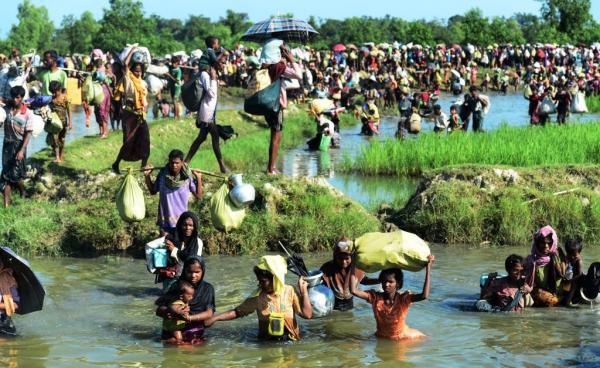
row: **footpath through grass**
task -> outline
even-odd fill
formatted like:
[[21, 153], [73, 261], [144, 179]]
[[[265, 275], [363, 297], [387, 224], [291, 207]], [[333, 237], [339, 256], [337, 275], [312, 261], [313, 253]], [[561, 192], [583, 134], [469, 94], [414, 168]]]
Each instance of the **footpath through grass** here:
[[[145, 193], [146, 217], [143, 221], [131, 224], [123, 223], [117, 213], [114, 197], [122, 177], [108, 171], [121, 145], [122, 135], [118, 131], [105, 140], [87, 136], [66, 146], [64, 164], [55, 165], [47, 148], [28, 160], [38, 171], [36, 177], [27, 183], [31, 197], [24, 199], [16, 198], [12, 208], [0, 210], [0, 235], [4, 244], [20, 252], [33, 254], [90, 256], [109, 253], [124, 252], [140, 255], [144, 244], [157, 236], [156, 217], [159, 196], [150, 196], [144, 187], [142, 173], [135, 174]], [[218, 123], [233, 126], [239, 136], [222, 145], [222, 151], [227, 165], [235, 172], [244, 173], [244, 181], [252, 183], [257, 191], [257, 198], [240, 229], [226, 234], [212, 228], [208, 205], [210, 196], [224, 181], [204, 176], [205, 198], [190, 204], [190, 209], [198, 214], [200, 219], [200, 236], [204, 240], [207, 253], [218, 254], [256, 253], [278, 248], [278, 240], [299, 252], [330, 249], [332, 242], [342, 235], [355, 237], [365, 232], [379, 230], [380, 222], [356, 203], [344, 197], [340, 197], [324, 186], [309, 180], [296, 180], [282, 176], [270, 177], [265, 175], [270, 132], [262, 118], [254, 118], [236, 111], [222, 111], [218, 113]], [[169, 151], [176, 148], [186, 152], [198, 132], [191, 118], [178, 121], [168, 119], [150, 123], [151, 147], [150, 163], [157, 167], [165, 165]], [[280, 154], [284, 155], [284, 150], [304, 143], [315, 131], [315, 124], [301, 107], [286, 118]], [[193, 167], [216, 172], [218, 167], [209, 140], [201, 148], [190, 165]], [[132, 163], [122, 162], [121, 169], [139, 166], [139, 162]]]
[[458, 165], [470, 164], [489, 165], [503, 165], [517, 167], [530, 167], [544, 165], [589, 164], [600, 164], [600, 123], [589, 123], [587, 124], [568, 124], [563, 126], [551, 125], [544, 127], [528, 127], [524, 128], [504, 126], [495, 131], [482, 134], [462, 133], [442, 134], [430, 133], [420, 134], [418, 138], [402, 141], [391, 139], [381, 142], [374, 142], [362, 149], [353, 162], [345, 161], [343, 169], [366, 175], [382, 175], [417, 176], [429, 170]]

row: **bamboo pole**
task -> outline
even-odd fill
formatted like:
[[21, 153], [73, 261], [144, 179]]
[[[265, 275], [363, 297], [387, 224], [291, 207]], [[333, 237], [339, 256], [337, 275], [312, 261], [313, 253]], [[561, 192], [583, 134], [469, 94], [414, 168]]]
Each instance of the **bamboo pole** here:
[[[208, 171], [203, 170], [199, 169], [191, 168], [189, 169], [193, 172], [194, 171], [199, 172], [204, 175], [216, 177], [224, 179], [226, 178], [226, 176]], [[134, 169], [130, 168], [126, 169], [129, 171], [136, 172], [143, 172], [147, 170], [151, 170], [152, 171], [162, 169], [162, 167], [153, 167], [151, 168], [146, 168]]]
[[[575, 188], [567, 190], [552, 193], [553, 196], [557, 196], [566, 194], [578, 191], [581, 189], [579, 188]], [[523, 204], [527, 204], [531, 203], [536, 202], [542, 199], [543, 198], [534, 198], [536, 199], [529, 200], [522, 203]]]

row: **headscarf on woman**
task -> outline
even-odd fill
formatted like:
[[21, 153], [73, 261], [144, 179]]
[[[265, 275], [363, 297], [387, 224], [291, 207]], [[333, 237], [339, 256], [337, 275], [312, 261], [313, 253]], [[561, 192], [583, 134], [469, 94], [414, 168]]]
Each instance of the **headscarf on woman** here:
[[[195, 285], [193, 285], [195, 289], [193, 299], [189, 302], [190, 314], [195, 314], [203, 312], [209, 309], [215, 309], [215, 302], [214, 289], [212, 285], [204, 281], [204, 278], [206, 274], [206, 267], [204, 257], [193, 255], [185, 261], [182, 274], [179, 278], [179, 280], [192, 281], [186, 279], [187, 269], [198, 262], [203, 272], [200, 281]], [[175, 282], [166, 293], [165, 295], [157, 299], [156, 304], [159, 305], [166, 305], [179, 298], [180, 294], [178, 282]]]
[[[175, 239], [174, 243], [177, 249], [177, 258], [184, 263], [191, 257], [198, 256], [200, 245], [198, 239], [198, 218], [192, 211], [186, 211], [180, 215], [176, 225]], [[193, 229], [192, 234], [188, 237], [186, 237], [184, 232], [183, 227], [187, 219], [191, 219], [193, 223]]]
[[256, 266], [260, 269], [270, 272], [273, 276], [273, 286], [274, 294], [278, 295], [282, 293], [284, 289], [285, 285], [285, 276], [287, 272], [287, 262], [282, 256], [278, 255], [270, 255], [266, 256], [262, 256], [258, 265]]
[[[526, 259], [526, 263], [535, 264], [536, 267], [543, 267], [549, 263], [551, 259], [551, 256], [557, 254], [558, 250], [558, 240], [557, 235], [555, 231], [550, 225], [546, 225], [538, 230], [534, 235], [532, 244], [531, 253]], [[551, 234], [552, 239], [552, 243], [550, 247], [550, 255], [541, 254], [538, 250], [536, 245], [538, 241], [542, 240]]]

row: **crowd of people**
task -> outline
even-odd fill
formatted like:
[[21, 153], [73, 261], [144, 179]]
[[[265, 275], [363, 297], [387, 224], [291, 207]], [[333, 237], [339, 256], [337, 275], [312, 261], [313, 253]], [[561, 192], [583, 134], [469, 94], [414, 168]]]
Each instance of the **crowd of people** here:
[[[205, 328], [217, 323], [258, 313], [259, 337], [277, 340], [298, 340], [301, 334], [295, 317], [312, 318], [307, 282], [300, 277], [297, 290], [284, 283], [288, 265], [282, 256], [264, 256], [253, 270], [259, 285], [258, 291], [234, 309], [215, 315], [215, 292], [211, 284], [203, 280], [206, 270], [196, 215], [188, 210], [190, 194], [199, 199], [203, 196], [201, 173], [190, 169], [188, 165], [208, 135], [221, 172], [228, 173], [220, 149], [217, 109], [219, 86], [238, 86], [252, 90], [260, 83], [258, 75], [277, 85], [276, 107], [263, 115], [270, 129], [267, 174], [277, 174], [276, 163], [284, 125], [284, 112], [290, 100], [314, 99], [310, 106], [322, 136], [339, 133], [339, 114], [345, 110], [354, 110], [363, 123], [363, 134], [379, 134], [380, 107], [399, 109], [398, 137], [419, 133], [421, 116], [433, 119], [436, 132], [467, 130], [471, 122], [473, 131], [481, 131], [490, 98], [480, 93], [493, 88], [505, 93], [509, 86], [524, 87], [532, 124], [546, 124], [548, 113], [541, 106], [555, 100], [560, 122], [565, 122], [577, 94], [597, 94], [600, 90], [600, 45], [557, 47], [553, 45], [492, 45], [486, 48], [451, 46], [422, 47], [418, 45], [336, 45], [333, 50], [318, 51], [306, 47], [289, 50], [280, 39], [269, 40], [257, 51], [238, 45], [233, 51], [224, 50], [215, 36], [205, 39], [205, 49], [190, 57], [182, 53], [153, 59], [147, 49], [131, 44], [119, 54], [95, 50], [86, 57], [60, 56], [54, 50], [45, 51], [38, 63], [33, 56], [21, 57], [15, 49], [9, 59], [0, 54], [0, 101], [4, 104], [2, 121], [4, 128], [1, 182], [5, 206], [9, 206], [12, 189], [23, 193], [27, 147], [37, 126], [33, 115], [48, 105], [44, 126], [57, 125], [60, 129], [46, 131], [58, 165], [64, 160], [65, 136], [72, 126], [70, 86], [82, 91], [82, 103], [88, 117], [93, 109], [102, 139], [113, 130], [122, 129], [123, 141], [111, 169], [118, 174], [121, 161], [140, 161], [149, 193], [159, 195], [157, 225], [167, 247], [168, 265], [157, 272], [156, 281], [161, 282], [166, 293], [157, 300], [157, 315], [163, 318], [163, 339], [175, 343], [195, 343], [201, 340]], [[535, 234], [531, 255], [525, 259], [513, 254], [506, 261], [507, 276], [498, 278], [491, 274], [483, 284], [477, 310], [519, 310], [527, 306], [571, 305], [587, 298], [581, 257], [582, 243], [572, 239], [565, 243], [566, 254], [560, 251], [555, 231], [547, 225]], [[425, 336], [404, 323], [410, 304], [429, 298], [430, 276], [435, 257], [429, 256], [421, 293], [399, 292], [404, 283], [401, 269], [382, 269], [377, 279], [371, 279], [353, 265], [351, 241], [343, 238], [334, 246], [333, 259], [322, 266], [325, 282], [335, 295], [335, 309], [342, 311], [353, 309], [353, 295], [371, 304], [377, 325], [377, 336], [397, 340]], [[151, 136], [146, 122], [152, 96], [162, 116], [196, 113], [197, 136], [186, 153], [174, 149], [154, 180], [149, 162]], [[187, 81], [198, 82], [203, 92], [195, 110], [186, 112], [180, 105]], [[442, 90], [461, 94], [466, 86], [469, 90], [447, 115], [435, 102]], [[0, 282], [4, 297], [19, 302], [10, 278]], [[358, 286], [380, 284], [384, 292], [362, 291]], [[1, 313], [10, 315], [18, 305], [7, 307], [6, 301], [0, 304]], [[587, 275], [598, 275], [598, 263], [594, 263]], [[480, 76], [479, 67], [492, 71]]]

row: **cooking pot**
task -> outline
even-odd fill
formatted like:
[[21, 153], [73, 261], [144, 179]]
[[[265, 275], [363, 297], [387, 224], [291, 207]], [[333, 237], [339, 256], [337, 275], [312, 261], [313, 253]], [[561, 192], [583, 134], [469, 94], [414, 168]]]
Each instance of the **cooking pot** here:
[[229, 181], [232, 187], [229, 193], [229, 197], [235, 206], [240, 208], [245, 207], [253, 203], [255, 199], [255, 189], [252, 185], [247, 183], [243, 183], [242, 174], [234, 174], [229, 177]]

